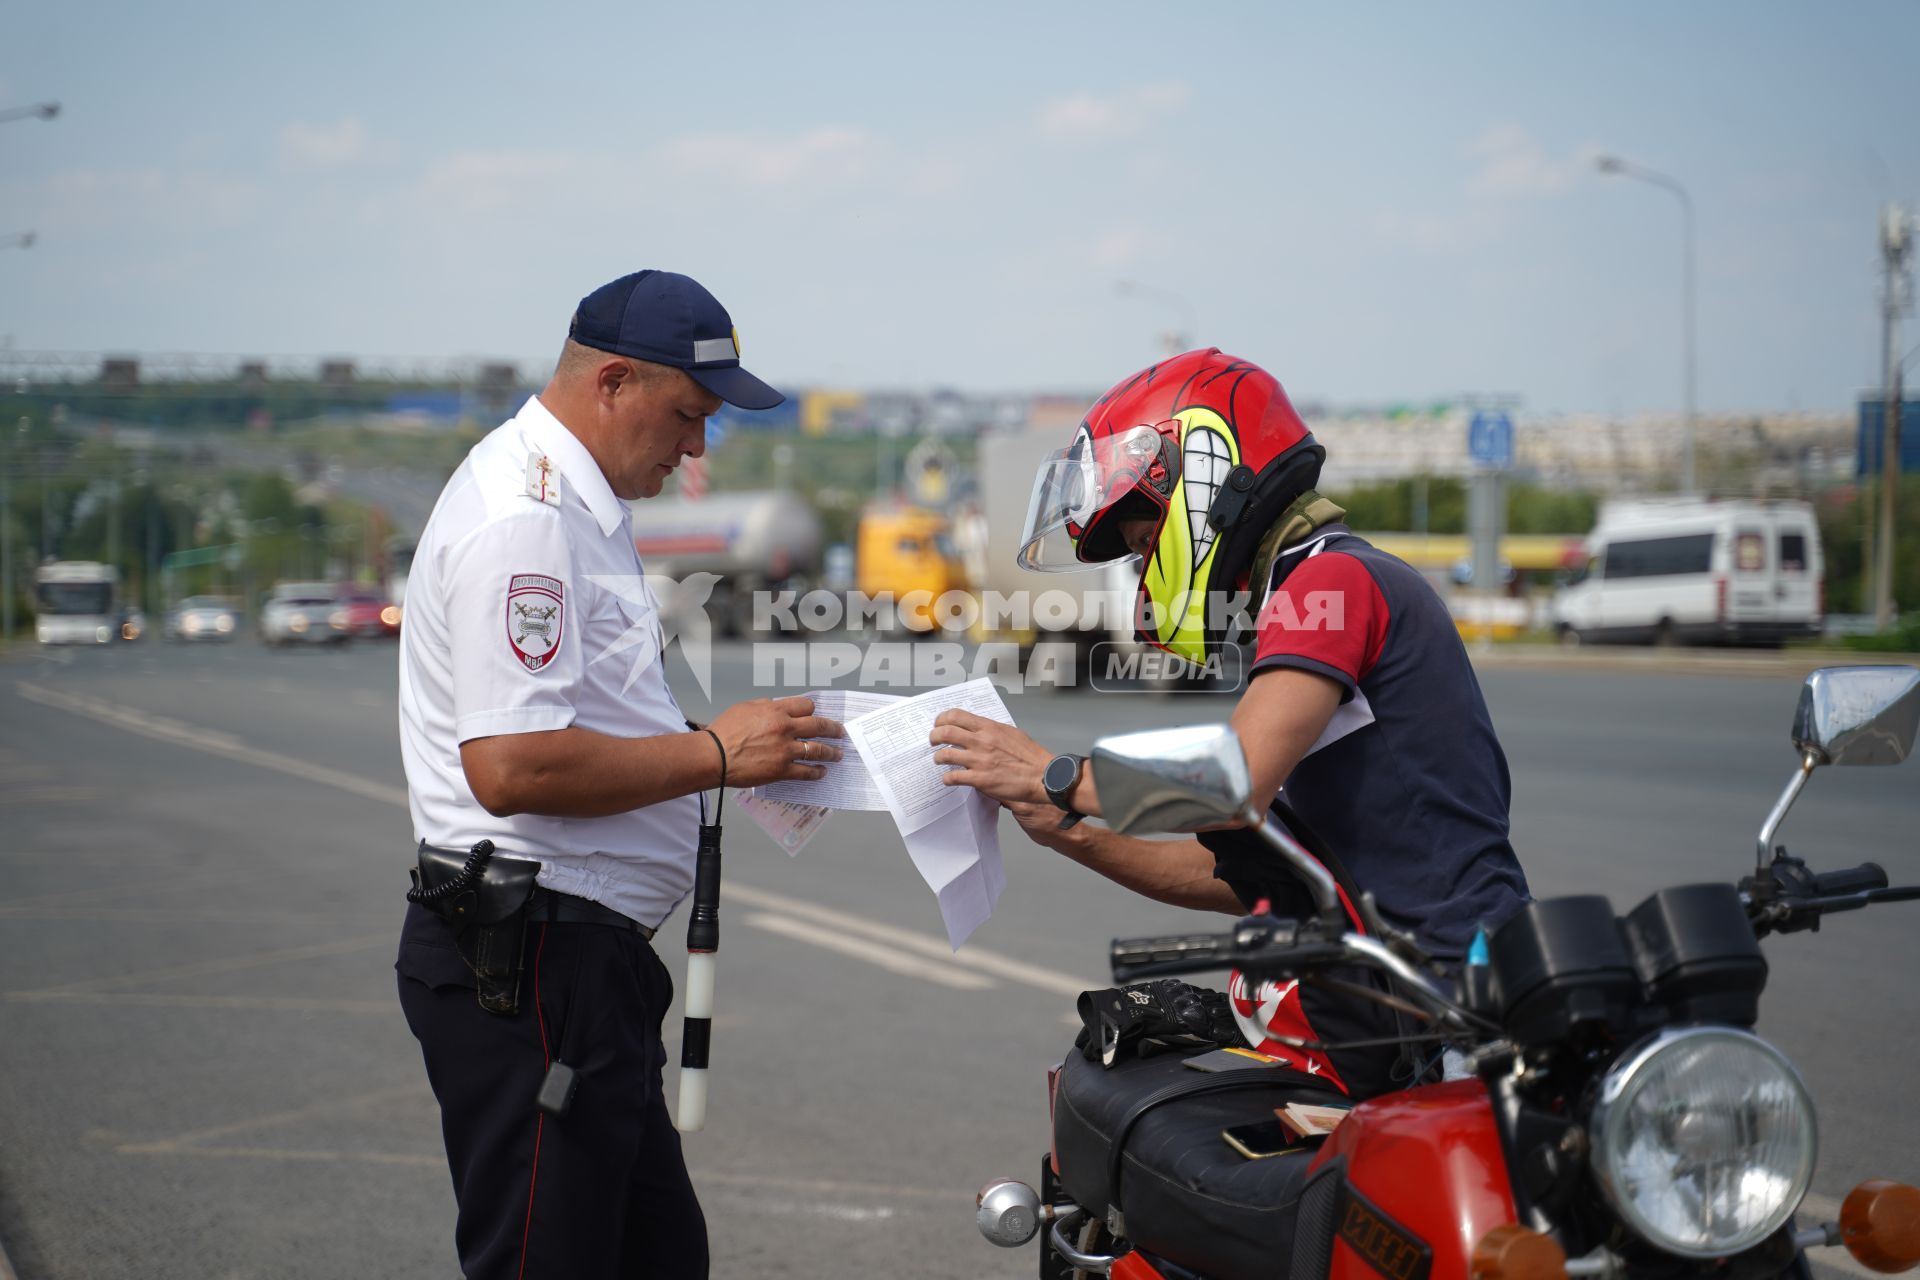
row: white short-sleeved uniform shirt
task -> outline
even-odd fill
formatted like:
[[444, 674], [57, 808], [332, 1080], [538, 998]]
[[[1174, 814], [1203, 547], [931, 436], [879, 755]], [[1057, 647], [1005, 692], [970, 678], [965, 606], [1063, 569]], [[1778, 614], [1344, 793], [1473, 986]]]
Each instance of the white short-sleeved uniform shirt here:
[[666, 682], [657, 604], [644, 582], [626, 504], [616, 496], [586, 448], [535, 397], [473, 449], [445, 487], [418, 542], [407, 585], [400, 648], [399, 711], [401, 743], [416, 839], [461, 852], [485, 837], [502, 852], [541, 860], [540, 885], [598, 902], [656, 928], [692, 888], [699, 799], [689, 795], [606, 818], [572, 819], [525, 815], [496, 819], [474, 800], [462, 767], [458, 746], [472, 738], [579, 727], [622, 738], [686, 732], [688, 726]]

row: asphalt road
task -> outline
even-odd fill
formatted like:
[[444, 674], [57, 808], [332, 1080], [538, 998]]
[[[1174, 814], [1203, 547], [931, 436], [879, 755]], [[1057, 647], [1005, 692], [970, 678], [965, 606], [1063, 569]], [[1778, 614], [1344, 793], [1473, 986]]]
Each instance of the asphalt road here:
[[[0, 1237], [22, 1280], [452, 1276], [451, 1200], [431, 1095], [395, 999], [391, 964], [410, 844], [394, 724], [392, 645], [269, 653], [244, 640], [228, 648], [143, 646], [0, 656]], [[946, 953], [936, 909], [883, 815], [843, 814], [794, 861], [737, 816], [730, 824], [711, 1123], [686, 1146], [713, 1230], [717, 1276], [1027, 1277], [1033, 1254], [994, 1251], [973, 1232], [971, 1194], [990, 1175], [1030, 1175], [1045, 1145], [1044, 1069], [1070, 1046], [1074, 991], [1103, 981], [1104, 947], [1111, 936], [1207, 926], [1191, 915], [1139, 900], [1004, 831], [1010, 887], [996, 915], [957, 958]], [[1786, 739], [1798, 678], [1494, 668], [1482, 676], [1515, 778], [1514, 836], [1537, 893], [1606, 892], [1622, 909], [1662, 884], [1737, 877], [1751, 860], [1754, 834], [1794, 761]], [[1833, 1201], [1864, 1176], [1920, 1177], [1920, 1127], [1910, 1097], [1920, 1053], [1920, 906], [1833, 918], [1822, 933], [1768, 941], [1773, 976], [1760, 1027], [1797, 1061], [1823, 1111], [1819, 1194]], [[1829, 866], [1879, 858], [1899, 881], [1920, 881], [1920, 765], [1896, 770], [1830, 770], [1817, 777], [1783, 832], [1788, 845]], [[1063, 750], [1107, 731], [1224, 717], [1221, 698], [1026, 694], [1009, 699], [1017, 720]], [[738, 647], [718, 654], [713, 689], [723, 703], [752, 692], [748, 654]], [[678, 972], [682, 916], [662, 931], [663, 953]], [[683, 671], [676, 684], [691, 715], [710, 705]]]

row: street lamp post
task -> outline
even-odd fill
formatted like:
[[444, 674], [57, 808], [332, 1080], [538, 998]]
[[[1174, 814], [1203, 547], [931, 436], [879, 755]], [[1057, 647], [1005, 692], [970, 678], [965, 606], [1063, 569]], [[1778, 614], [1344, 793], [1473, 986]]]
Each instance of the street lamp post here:
[[1892, 587], [1895, 552], [1895, 507], [1898, 491], [1903, 372], [1907, 361], [1899, 357], [1899, 320], [1909, 307], [1912, 288], [1906, 268], [1914, 246], [1912, 221], [1906, 210], [1892, 204], [1884, 210], [1880, 223], [1880, 245], [1884, 278], [1882, 292], [1884, 357], [1885, 361], [1881, 461], [1881, 499], [1877, 545], [1872, 577], [1875, 624], [1877, 631], [1887, 631], [1893, 623]]
[[1695, 316], [1694, 217], [1691, 199], [1683, 185], [1673, 178], [1611, 155], [1596, 158], [1596, 167], [1602, 174], [1614, 174], [1636, 179], [1669, 191], [1679, 198], [1683, 212], [1683, 299], [1684, 393], [1683, 491], [1691, 496], [1696, 490], [1695, 437], [1696, 374], [1695, 367]]
[[22, 416], [14, 439], [10, 441], [5, 464], [0, 466], [0, 640], [11, 640], [13, 633], [14, 588], [13, 579], [13, 552], [11, 532], [11, 477], [17, 446], [15, 442], [24, 437], [29, 420]]

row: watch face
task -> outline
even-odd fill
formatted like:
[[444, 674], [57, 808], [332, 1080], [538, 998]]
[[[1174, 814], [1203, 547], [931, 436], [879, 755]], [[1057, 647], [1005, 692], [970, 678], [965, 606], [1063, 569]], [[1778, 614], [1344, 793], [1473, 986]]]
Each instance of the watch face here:
[[1079, 759], [1069, 755], [1060, 755], [1051, 760], [1043, 776], [1043, 786], [1051, 792], [1062, 793], [1071, 789], [1076, 781], [1079, 769]]

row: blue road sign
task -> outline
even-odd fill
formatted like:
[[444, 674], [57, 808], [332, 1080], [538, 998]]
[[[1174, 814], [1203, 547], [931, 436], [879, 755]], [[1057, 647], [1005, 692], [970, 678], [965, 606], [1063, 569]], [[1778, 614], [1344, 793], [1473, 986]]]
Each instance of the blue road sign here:
[[1512, 469], [1514, 454], [1514, 434], [1511, 416], [1503, 411], [1483, 411], [1475, 411], [1470, 420], [1468, 448], [1471, 461], [1477, 466], [1500, 470]]
[[[1862, 397], [1859, 403], [1856, 456], [1856, 477], [1879, 475], [1884, 441], [1884, 397]], [[1920, 473], [1920, 402], [1903, 398], [1900, 416], [1898, 448], [1899, 470], [1906, 473]]]

